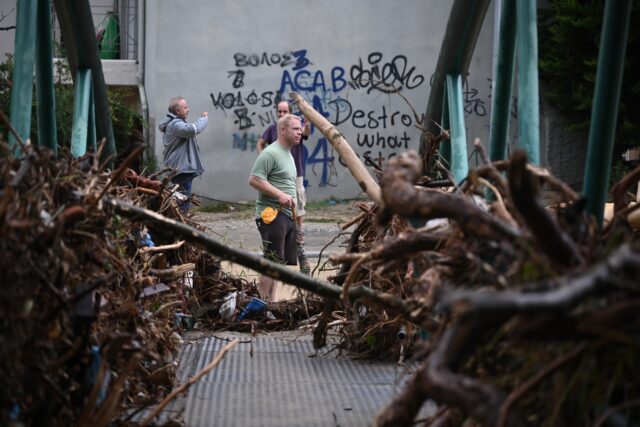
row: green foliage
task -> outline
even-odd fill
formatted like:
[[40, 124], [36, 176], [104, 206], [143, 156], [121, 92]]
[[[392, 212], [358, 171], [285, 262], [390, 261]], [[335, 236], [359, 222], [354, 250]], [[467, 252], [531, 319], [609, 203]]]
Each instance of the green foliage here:
[[[12, 56], [7, 55], [7, 60], [0, 62], [0, 110], [8, 117], [9, 106], [10, 104], [11, 76], [13, 68], [13, 63]], [[0, 122], [0, 141], [8, 139], [8, 130], [4, 124], [5, 123]]]
[[[122, 87], [107, 87], [107, 92], [117, 152], [122, 156], [127, 154], [131, 145], [142, 141], [142, 129], [144, 125], [142, 116], [129, 106], [133, 103], [127, 100], [132, 98], [131, 89]], [[71, 140], [74, 98], [74, 86], [70, 84], [63, 84], [64, 76], [68, 74], [68, 66], [65, 61], [60, 61], [56, 63], [55, 101], [56, 99], [57, 137], [59, 146], [69, 148]], [[0, 62], [0, 109], [9, 117], [11, 98], [11, 87], [13, 67], [13, 58], [12, 54], [7, 54], [4, 62]], [[37, 119], [36, 109], [37, 103], [34, 88], [32, 104], [31, 139], [34, 144], [38, 144]], [[0, 133], [6, 136], [8, 130], [0, 123]]]
[[[575, 129], [587, 130], [589, 126], [593, 96], [597, 71], [597, 62], [603, 21], [604, 7], [604, 0], [549, 0], [547, 8], [540, 10], [539, 41], [539, 54], [540, 76], [547, 89], [544, 94], [547, 100], [562, 111]], [[640, 43], [640, 0], [634, 0], [632, 10], [619, 112], [616, 136], [616, 150], [619, 154], [626, 146], [638, 144], [640, 131], [640, 103], [636, 101], [640, 93], [640, 60], [638, 54]]]

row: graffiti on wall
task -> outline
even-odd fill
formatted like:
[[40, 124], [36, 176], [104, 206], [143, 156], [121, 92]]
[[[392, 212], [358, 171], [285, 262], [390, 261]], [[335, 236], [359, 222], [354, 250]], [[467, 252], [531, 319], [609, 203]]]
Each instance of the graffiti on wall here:
[[[348, 131], [349, 139], [357, 155], [375, 162], [380, 166], [390, 158], [417, 145], [422, 118], [417, 118], [408, 104], [399, 100], [398, 92], [404, 93], [403, 99], [410, 91], [420, 91], [421, 96], [426, 97], [428, 81], [407, 56], [400, 54], [391, 55], [376, 51], [360, 56], [347, 66], [336, 64], [320, 68], [309, 50], [301, 49], [296, 51], [251, 53], [236, 52], [230, 60], [231, 66], [226, 75], [227, 87], [209, 93], [214, 109], [233, 122], [232, 148], [255, 155], [256, 145], [265, 128], [276, 121], [275, 105], [292, 91], [296, 91], [332, 124]], [[312, 127], [311, 134], [304, 146], [305, 182], [319, 187], [336, 185], [339, 169], [344, 168], [333, 148], [323, 136]], [[470, 115], [485, 116], [488, 109], [478, 90], [464, 86], [465, 112]], [[251, 82], [265, 75], [274, 75], [273, 88], [257, 90]], [[390, 102], [391, 97], [398, 97], [394, 102]]]

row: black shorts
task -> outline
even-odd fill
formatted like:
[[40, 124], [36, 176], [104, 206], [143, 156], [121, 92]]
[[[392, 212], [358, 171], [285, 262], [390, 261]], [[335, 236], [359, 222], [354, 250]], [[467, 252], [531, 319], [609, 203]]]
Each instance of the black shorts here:
[[280, 211], [275, 219], [269, 224], [265, 224], [261, 218], [256, 219], [256, 223], [262, 239], [264, 256], [268, 259], [282, 264], [293, 265], [297, 265], [297, 247], [293, 221], [290, 217]]

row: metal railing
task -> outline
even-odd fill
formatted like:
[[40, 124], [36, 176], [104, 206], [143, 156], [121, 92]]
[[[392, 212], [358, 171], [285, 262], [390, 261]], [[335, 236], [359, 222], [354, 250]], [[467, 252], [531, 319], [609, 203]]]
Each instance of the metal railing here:
[[[26, 141], [30, 137], [33, 76], [35, 67], [39, 142], [57, 152], [53, 69], [52, 16], [50, 0], [19, 0], [17, 9], [14, 69], [11, 99], [11, 123], [17, 134], [17, 138], [10, 134], [9, 145], [18, 156], [23, 147], [18, 145], [19, 140]], [[56, 0], [55, 6], [60, 32], [65, 42], [65, 50], [75, 85], [74, 109], [72, 129], [71, 154], [75, 157], [83, 156], [89, 148], [95, 148], [97, 140], [107, 140], [102, 159], [111, 159], [116, 154], [114, 136], [101, 63], [99, 57], [94, 25], [88, 0]]]
[[[490, 160], [505, 159], [510, 115], [511, 89], [517, 62], [518, 80], [518, 138], [521, 148], [525, 150], [531, 163], [540, 164], [538, 62], [536, 0], [500, 1], [500, 19], [497, 67], [495, 82], [496, 90], [492, 100], [490, 131]], [[468, 175], [467, 144], [462, 106], [462, 80], [467, 73], [470, 60], [489, 5], [489, 0], [454, 0], [440, 52], [426, 113], [426, 131], [436, 137], [440, 132], [439, 122], [446, 129], [450, 129], [450, 141], [442, 141], [440, 148], [441, 156], [448, 162], [457, 185]], [[587, 199], [587, 210], [601, 225], [610, 171], [626, 47], [631, 13], [632, 0], [606, 0], [590, 128], [583, 192]], [[427, 149], [424, 139], [420, 151]]]
[[[139, 35], [138, 31], [139, 21], [137, 0], [112, 0], [107, 1], [90, 1], [91, 13], [95, 29], [95, 35], [98, 40], [114, 18], [117, 23], [117, 50], [111, 54], [109, 59], [131, 60], [138, 60], [139, 44], [138, 39]], [[58, 57], [63, 56], [64, 48], [64, 42], [57, 17], [54, 12], [53, 16], [52, 35], [55, 46], [59, 48], [54, 51], [54, 56]], [[53, 1], [50, 9], [54, 10]]]

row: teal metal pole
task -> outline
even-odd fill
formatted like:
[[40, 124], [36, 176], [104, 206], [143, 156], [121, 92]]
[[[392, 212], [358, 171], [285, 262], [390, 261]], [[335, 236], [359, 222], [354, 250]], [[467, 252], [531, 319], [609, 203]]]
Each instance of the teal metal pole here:
[[[443, 129], [450, 129], [450, 120], [448, 104], [448, 98], [446, 88], [445, 88], [443, 100], [441, 125]], [[442, 158], [447, 164], [451, 164], [451, 157], [452, 151], [451, 147], [452, 143], [450, 138], [449, 140], [443, 140], [440, 144], [440, 154]]]
[[[439, 54], [438, 60], [432, 81], [425, 118], [426, 120], [425, 126], [427, 131], [434, 135], [438, 135], [440, 130], [435, 121], [442, 116], [442, 101], [446, 84], [446, 76], [452, 72], [466, 77], [478, 37], [491, 1], [487, 0], [454, 0], [451, 9]], [[420, 152], [424, 152], [426, 139], [421, 137]]]
[[[10, 120], [23, 142], [30, 138], [32, 103], [34, 62], [35, 50], [37, 0], [18, 0], [17, 5], [16, 28], [14, 55], [14, 64], [11, 94]], [[10, 132], [9, 137], [9, 145], [18, 156], [21, 151], [14, 136]]]
[[446, 87], [451, 128], [451, 170], [455, 180], [456, 185], [468, 176], [468, 164], [467, 151], [466, 132], [464, 120], [464, 107], [462, 91], [462, 79], [460, 74], [447, 75], [446, 81], [447, 87]]
[[506, 0], [501, 2], [499, 36], [496, 78], [494, 82], [494, 95], [492, 101], [490, 132], [490, 158], [493, 161], [506, 159], [506, 151], [509, 129], [512, 90], [515, 64], [516, 34], [516, 6], [514, 1]]
[[518, 0], [516, 10], [517, 20], [517, 51], [518, 73], [518, 128], [519, 140], [527, 154], [529, 162], [536, 165], [540, 165], [539, 119], [538, 57], [537, 27], [536, 8], [536, 0]]
[[49, 0], [38, 0], [36, 40], [36, 88], [38, 128], [38, 141], [40, 145], [47, 147], [57, 154], [56, 126], [55, 107], [55, 94], [53, 72], [52, 49], [51, 26], [52, 20]]
[[610, 173], [624, 66], [624, 60], [629, 30], [632, 0], [606, 0], [605, 6], [603, 26], [598, 60], [597, 73], [591, 117], [583, 191], [587, 198], [587, 211], [594, 215], [599, 225], [602, 225], [604, 206]]
[[95, 105], [95, 97], [93, 84], [92, 82], [91, 87], [89, 110], [88, 131], [87, 140], [87, 148], [93, 150], [91, 151], [96, 152], [96, 145], [97, 140], [96, 131]]
[[92, 76], [91, 69], [78, 69], [75, 85], [74, 107], [72, 128], [71, 153], [73, 157], [79, 157], [85, 154], [87, 150], [89, 123], [91, 103], [91, 94]]
[[95, 29], [91, 12], [91, 8], [88, 0], [56, 0], [54, 3], [72, 75], [77, 75], [77, 69], [91, 69], [93, 82], [95, 113], [95, 119], [97, 140], [106, 139], [106, 145], [102, 152], [101, 161], [111, 159], [109, 163], [113, 165], [113, 160], [116, 155], [115, 141], [103, 72], [95, 36]]

